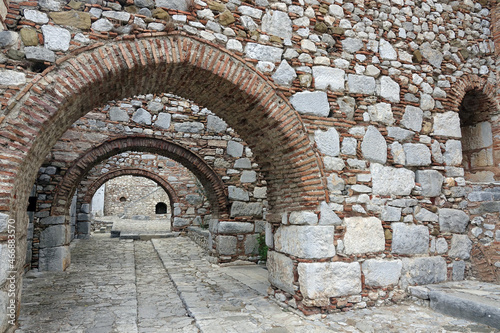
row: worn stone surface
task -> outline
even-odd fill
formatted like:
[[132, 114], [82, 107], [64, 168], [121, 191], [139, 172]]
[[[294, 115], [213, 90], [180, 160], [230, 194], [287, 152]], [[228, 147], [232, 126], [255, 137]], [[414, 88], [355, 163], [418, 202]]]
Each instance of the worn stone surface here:
[[289, 293], [293, 294], [295, 290], [293, 282], [294, 282], [294, 268], [293, 261], [288, 257], [284, 255], [274, 251], [270, 251], [268, 254], [268, 259], [266, 265], [269, 272], [269, 279], [272, 284]]
[[439, 223], [441, 232], [465, 233], [466, 229], [469, 222], [469, 216], [464, 212], [460, 210], [454, 209], [445, 208], [441, 208], [438, 212], [439, 218]]
[[8, 85], [17, 86], [21, 86], [25, 84], [26, 82], [26, 77], [24, 73], [21, 73], [10, 70], [2, 70], [4, 71], [0, 71], [0, 85], [10, 86]]
[[365, 278], [365, 285], [373, 287], [386, 287], [390, 285], [397, 285], [401, 276], [402, 262], [401, 260], [388, 260], [370, 259], [363, 262], [361, 267]]
[[460, 138], [461, 136], [460, 121], [458, 113], [451, 111], [447, 111], [449, 112], [439, 113], [434, 116], [434, 122], [433, 131], [435, 135], [447, 136], [448, 137]]
[[243, 222], [229, 222], [221, 221], [218, 225], [218, 232], [222, 234], [229, 234], [248, 233], [252, 232], [254, 229], [254, 225], [253, 223]]
[[381, 195], [409, 195], [415, 185], [415, 174], [410, 169], [386, 167], [376, 163], [372, 163], [370, 167], [370, 171], [372, 175], [373, 193]]
[[262, 215], [262, 203], [254, 202], [247, 203], [239, 201], [234, 201], [231, 207], [231, 216], [235, 217], [242, 216], [246, 216], [261, 217]]
[[293, 106], [299, 113], [316, 115], [325, 117], [329, 114], [330, 108], [328, 101], [327, 96], [325, 92], [310, 92], [306, 91], [304, 92], [299, 92], [293, 95], [290, 99], [290, 101]]
[[422, 129], [423, 112], [420, 108], [409, 105], [407, 106], [406, 106], [404, 114], [401, 123], [403, 126], [411, 130], [418, 132]]
[[385, 140], [376, 127], [372, 126], [369, 126], [363, 138], [361, 145], [361, 150], [365, 158], [370, 161], [383, 164], [387, 161], [387, 145]]
[[325, 66], [313, 66], [313, 76], [314, 80], [315, 88], [321, 90], [342, 91], [344, 90], [345, 82], [344, 75], [345, 77], [345, 71], [341, 69], [333, 68]]
[[359, 254], [383, 251], [385, 248], [385, 237], [381, 222], [378, 218], [372, 217], [348, 217], [350, 218], [345, 218], [344, 223], [346, 227], [346, 232], [344, 238], [345, 254]]
[[319, 130], [315, 131], [314, 136], [315, 141], [318, 148], [320, 152], [326, 155], [334, 157], [339, 155], [340, 151], [339, 140], [339, 134], [335, 128], [331, 128], [326, 131], [327, 132]]
[[376, 87], [376, 83], [374, 78], [372, 77], [362, 75], [348, 74], [348, 85], [349, 89], [348, 89], [350, 93], [358, 93], [370, 95], [375, 93]]
[[71, 35], [69, 31], [65, 29], [54, 26], [47, 25], [42, 26], [42, 31], [44, 40], [44, 44], [46, 48], [52, 51], [67, 51], [69, 48], [69, 44], [71, 39]]
[[434, 257], [408, 258], [402, 258], [402, 263], [403, 261], [401, 280], [400, 284], [404, 287], [411, 285], [422, 285], [442, 282], [446, 280], [447, 274], [446, 262], [445, 259], [439, 256], [432, 256]]
[[286, 60], [282, 60], [276, 71], [272, 77], [274, 81], [275, 82], [280, 85], [286, 86], [290, 86], [292, 82], [297, 76], [294, 69], [290, 66]]
[[400, 87], [398, 83], [387, 76], [382, 76], [379, 81], [380, 81], [380, 88], [379, 95], [384, 98], [392, 102], [398, 103], [400, 100]]
[[262, 30], [268, 34], [277, 36], [286, 39], [290, 39], [292, 36], [292, 22], [288, 15], [284, 12], [277, 10], [273, 11], [268, 11], [263, 15], [262, 20]]
[[64, 12], [50, 13], [50, 17], [56, 24], [65, 26], [69, 26], [84, 30], [90, 29], [91, 25], [91, 18], [89, 13], [83, 12], [73, 11], [68, 12]]
[[392, 241], [392, 252], [400, 254], [427, 254], [429, 249], [429, 230], [427, 226], [421, 225], [415, 225], [403, 223], [392, 223], [393, 236]]
[[250, 58], [259, 60], [264, 61], [269, 61], [275, 63], [281, 61], [281, 56], [283, 52], [282, 49], [270, 46], [262, 45], [254, 43], [248, 43], [245, 48], [245, 54]]
[[394, 119], [392, 111], [391, 105], [387, 103], [378, 103], [376, 104], [368, 107], [368, 112], [370, 115], [370, 120], [380, 122], [387, 125], [391, 125], [394, 123]]
[[410, 166], [425, 166], [431, 164], [431, 153], [429, 149], [426, 145], [417, 143], [418, 144], [408, 143], [403, 144], [403, 148], [405, 152], [406, 161], [405, 165]]
[[126, 110], [123, 109], [118, 107], [112, 107], [111, 109], [110, 107], [109, 114], [110, 120], [115, 121], [129, 122], [129, 116]]
[[419, 183], [422, 188], [422, 195], [429, 197], [435, 197], [441, 195], [442, 186], [444, 178], [440, 172], [436, 170], [417, 170], [415, 173], [416, 178], [416, 182]]
[[472, 247], [472, 242], [467, 235], [462, 235], [454, 234], [451, 241], [451, 245], [448, 254], [452, 258], [457, 258], [466, 260], [470, 258], [470, 255]]
[[334, 226], [281, 226], [276, 232], [274, 238], [275, 249], [280, 252], [286, 253], [301, 258], [325, 258], [334, 256], [336, 252], [333, 242]]
[[289, 219], [289, 223], [295, 225], [313, 225], [318, 224], [318, 215], [311, 211], [295, 211], [290, 213]]

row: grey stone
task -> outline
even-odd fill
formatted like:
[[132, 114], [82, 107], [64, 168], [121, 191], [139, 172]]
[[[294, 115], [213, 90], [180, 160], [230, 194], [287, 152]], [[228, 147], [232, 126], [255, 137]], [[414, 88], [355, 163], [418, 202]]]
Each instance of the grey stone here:
[[234, 168], [245, 169], [251, 169], [251, 163], [250, 159], [246, 158], [241, 158], [237, 160], [236, 159], [234, 166]]
[[295, 109], [300, 113], [305, 114], [309, 114], [323, 117], [327, 117], [330, 111], [330, 107], [326, 93], [321, 91], [311, 92], [307, 91], [296, 93], [290, 97], [290, 102]]
[[272, 76], [273, 79], [276, 84], [284, 86], [291, 86], [291, 85], [293, 81], [297, 76], [295, 70], [288, 64], [287, 60], [283, 59], [276, 71]]
[[0, 213], [0, 232], [4, 232], [7, 231], [8, 228], [9, 216], [8, 214]]
[[204, 127], [203, 123], [197, 122], [184, 122], [182, 123], [174, 123], [174, 127], [175, 131], [179, 132], [194, 133], [199, 133], [203, 131]]
[[444, 161], [447, 166], [460, 166], [462, 162], [462, 148], [461, 141], [457, 140], [448, 140], [446, 143], [445, 150], [446, 148], [444, 155], [443, 153]]
[[343, 91], [345, 84], [345, 71], [341, 69], [324, 66], [313, 66], [312, 73], [313, 71], [314, 82], [315, 88], [321, 90]]
[[198, 205], [202, 203], [203, 201], [202, 196], [197, 194], [189, 194], [185, 196], [186, 201], [191, 205]]
[[283, 53], [283, 49], [275, 47], [269, 46], [253, 43], [248, 43], [245, 48], [245, 52], [246, 56], [252, 59], [255, 59], [263, 61], [268, 61], [274, 63], [281, 62], [281, 57]]
[[28, 60], [44, 61], [49, 62], [55, 62], [55, 53], [52, 51], [44, 47], [32, 46], [28, 47], [25, 47], [24, 52], [25, 50], [25, 55]]
[[369, 160], [369, 161], [378, 163], [385, 164], [387, 160], [387, 146], [386, 142], [384, 138], [375, 126], [368, 126], [367, 130], [363, 138], [361, 145], [361, 150], [365, 159]]
[[292, 260], [286, 256], [277, 252], [273, 251], [269, 251], [267, 260], [266, 264], [268, 271], [269, 280], [271, 284], [289, 293], [293, 294], [295, 293], [294, 286], [294, 265]]
[[106, 18], [102, 18], [92, 23], [91, 27], [95, 30], [101, 32], [107, 32], [111, 31], [114, 27], [112, 23], [107, 19]]
[[446, 240], [447, 239], [442, 238], [438, 238], [436, 242], [436, 253], [441, 254], [445, 254], [448, 250], [448, 244]]
[[216, 241], [216, 249], [219, 255], [233, 255], [236, 253], [237, 239], [235, 236], [217, 236]]
[[393, 48], [391, 44], [384, 39], [380, 39], [379, 46], [379, 52], [381, 59], [388, 60], [397, 60], [397, 53], [395, 49]]
[[254, 171], [249, 171], [245, 170], [244, 172], [243, 170], [241, 177], [240, 176], [240, 181], [243, 183], [254, 183], [256, 180], [256, 172]]
[[188, 11], [188, 5], [186, 0], [155, 0], [156, 6], [157, 7], [166, 7], [164, 8], [179, 10], [184, 11]]
[[409, 195], [414, 187], [415, 185], [414, 178], [415, 180], [415, 174], [410, 170], [403, 168], [385, 167], [376, 163], [371, 163], [370, 168], [372, 179], [372, 184], [373, 194], [384, 195]]
[[157, 101], [156, 101], [153, 100], [148, 103], [147, 108], [150, 111], [154, 113], [158, 113], [158, 112], [163, 110], [164, 106], [163, 104]]
[[355, 156], [357, 153], [357, 141], [355, 138], [351, 137], [344, 137], [342, 143], [342, 147], [341, 151], [343, 154]]
[[0, 85], [9, 86], [21, 86], [25, 84], [26, 82], [26, 78], [24, 73], [10, 70], [2, 70], [4, 71], [0, 71]]
[[83, 213], [89, 214], [90, 212], [90, 204], [82, 204], [80, 208], [80, 211]]
[[466, 265], [464, 261], [462, 260], [458, 260], [460, 261], [453, 261], [452, 274], [452, 280], [455, 281], [460, 281], [464, 280], [465, 276], [465, 271]]
[[190, 221], [186, 219], [179, 217], [174, 217], [173, 227], [182, 227], [186, 226], [190, 224]]
[[346, 226], [346, 230], [344, 238], [345, 254], [360, 254], [372, 252], [379, 252], [385, 250], [385, 237], [381, 221], [375, 217], [349, 217], [344, 219], [344, 223]]
[[11, 31], [1, 31], [0, 34], [0, 47], [5, 48], [13, 45], [16, 44], [19, 39], [19, 35], [17, 32]]
[[60, 247], [41, 248], [39, 252], [39, 271], [63, 271], [69, 266], [70, 262], [70, 251], [69, 246], [58, 246]]
[[410, 285], [422, 285], [438, 283], [446, 280], [447, 274], [447, 265], [445, 259], [439, 256], [435, 256], [433, 257], [409, 258], [403, 258], [403, 263], [401, 279], [401, 286], [405, 288]]
[[315, 134], [315, 141], [318, 148], [320, 152], [328, 156], [338, 156], [340, 151], [339, 142], [339, 137], [338, 133], [335, 128], [330, 128], [325, 132], [320, 130], [316, 130], [314, 134]]
[[323, 201], [320, 205], [320, 215], [319, 224], [322, 225], [341, 225], [342, 221], [337, 215], [330, 207], [327, 203]]
[[419, 183], [422, 188], [421, 192], [423, 196], [432, 197], [440, 196], [442, 188], [444, 177], [439, 171], [435, 170], [417, 170], [415, 174], [416, 176], [416, 182]]
[[470, 254], [472, 247], [472, 242], [467, 235], [462, 235], [454, 234], [451, 241], [451, 246], [448, 255], [451, 258], [457, 258], [466, 260], [470, 258]]
[[155, 2], [152, 0], [134, 0], [134, 5], [139, 8], [147, 8], [151, 9], [155, 7]]
[[151, 125], [151, 119], [152, 117], [150, 113], [144, 109], [142, 108], [138, 108], [134, 113], [132, 117], [132, 120], [137, 123], [147, 125]]
[[469, 216], [464, 212], [460, 210], [455, 209], [441, 208], [438, 213], [439, 217], [440, 232], [465, 233], [466, 229], [469, 222]]
[[399, 84], [387, 76], [383, 76], [379, 79], [380, 83], [380, 88], [379, 95], [387, 100], [388, 100], [392, 102], [399, 103], [400, 99], [400, 88]]
[[304, 226], [290, 225], [292, 226], [285, 226], [281, 225], [275, 233], [274, 238], [275, 249], [278, 251], [301, 258], [318, 258], [326, 258], [336, 256], [335, 248], [333, 243], [334, 239], [334, 226], [312, 226], [308, 225]]
[[254, 231], [254, 225], [253, 223], [243, 222], [227, 222], [221, 221], [218, 225], [218, 232], [221, 234], [233, 234], [250, 233]]
[[154, 126], [164, 129], [168, 129], [170, 127], [171, 123], [171, 114], [169, 113], [160, 112], [154, 124]]
[[409, 286], [408, 289], [410, 295], [424, 300], [428, 300], [429, 298], [429, 289], [425, 287], [421, 286]]
[[243, 15], [246, 15], [256, 19], [261, 19], [263, 13], [262, 10], [257, 9], [249, 6], [242, 5], [238, 7], [238, 11]]
[[391, 153], [393, 157], [393, 160], [394, 164], [399, 164], [404, 165], [406, 162], [406, 157], [405, 152], [402, 145], [399, 142], [395, 141], [390, 145], [391, 149]]
[[43, 225], [49, 225], [64, 224], [66, 220], [66, 217], [64, 216], [51, 216], [40, 219], [40, 223]]
[[228, 186], [228, 196], [230, 200], [245, 201], [249, 201], [249, 195], [247, 191], [243, 189], [239, 188], [235, 186]]
[[401, 220], [401, 215], [402, 209], [398, 207], [386, 206], [382, 211], [381, 216], [381, 220], [389, 222], [397, 222]]
[[38, 3], [42, 9], [49, 11], [60, 11], [61, 9], [61, 4], [59, 1], [55, 0], [39, 0]]
[[128, 122], [129, 120], [129, 116], [126, 110], [122, 109], [118, 107], [111, 107], [109, 111], [109, 117], [111, 121], [115, 121]]
[[49, 18], [47, 14], [36, 10], [27, 9], [25, 10], [24, 11], [24, 15], [25, 19], [33, 22], [39, 24], [45, 24], [49, 22]]
[[344, 161], [340, 158], [336, 158], [328, 156], [324, 156], [323, 161], [325, 168], [325, 170], [331, 171], [333, 170], [340, 171], [344, 169], [345, 165]]
[[231, 207], [231, 213], [230, 213], [232, 217], [245, 216], [258, 217], [262, 217], [262, 212], [263, 208], [262, 203], [258, 202], [253, 202], [247, 203], [239, 201], [234, 201]]
[[254, 190], [254, 198], [259, 199], [265, 199], [267, 196], [267, 187], [255, 187]]
[[208, 115], [207, 118], [207, 130], [213, 132], [218, 133], [222, 133], [226, 131], [227, 127], [227, 123], [222, 119], [217, 116], [213, 115]]
[[392, 285], [397, 285], [401, 276], [402, 262], [401, 260], [390, 260], [370, 259], [362, 262], [362, 270], [365, 277], [365, 285], [372, 287], [386, 287]]
[[298, 267], [300, 291], [306, 299], [313, 299], [326, 300], [331, 297], [335, 297], [359, 294], [361, 291], [361, 272], [359, 263], [355, 262], [351, 263], [337, 262], [328, 262], [324, 263], [299, 263]]
[[342, 42], [342, 45], [343, 51], [350, 53], [354, 53], [358, 51], [362, 48], [363, 48], [364, 44], [362, 40], [356, 38], [352, 38], [348, 37], [349, 38], [345, 38]]
[[229, 140], [227, 146], [227, 153], [229, 156], [236, 157], [241, 157], [243, 153], [243, 150], [244, 146], [240, 143], [235, 141]]
[[78, 222], [76, 225], [76, 232], [80, 235], [90, 235], [90, 234], [92, 230], [92, 223], [90, 222]]
[[426, 209], [419, 206], [417, 206], [416, 208], [415, 206], [414, 214], [415, 218], [419, 221], [426, 222], [438, 222], [438, 215], [433, 213]]
[[263, 16], [261, 21], [262, 31], [268, 34], [280, 37], [284, 39], [291, 39], [292, 35], [292, 22], [290, 18], [287, 13], [277, 10], [273, 11], [269, 10]]
[[372, 77], [362, 75], [348, 74], [348, 85], [349, 89], [348, 89], [350, 93], [358, 94], [365, 94], [370, 95], [375, 93], [376, 86], [375, 79]]
[[410, 166], [425, 166], [431, 164], [431, 154], [429, 149], [426, 145], [418, 143], [415, 144], [411, 143], [405, 143], [403, 146], [405, 153], [406, 161], [405, 165]]
[[404, 223], [392, 223], [393, 234], [392, 243], [392, 253], [403, 254], [427, 254], [429, 249], [429, 232], [428, 227], [421, 225], [411, 225]]
[[311, 211], [294, 211], [290, 213], [289, 219], [289, 223], [295, 225], [314, 225], [318, 224], [318, 215]]
[[[243, 14], [240, 18], [241, 24], [244, 28], [250, 31], [256, 31], [259, 27], [251, 17], [244, 15]], [[276, 56], [273, 54], [269, 54], [270, 50], [264, 50], [264, 52], [260, 52], [256, 55], [263, 58], [261, 59], [269, 59], [270, 56]], [[252, 57], [253, 54], [249, 52], [248, 54], [247, 52], [247, 56]]]
[[432, 48], [430, 43], [426, 42], [420, 46], [420, 50], [423, 57], [427, 59], [430, 64], [437, 68], [440, 68], [444, 57], [442, 53]]
[[370, 119], [373, 121], [380, 122], [387, 125], [391, 125], [394, 123], [394, 119], [392, 111], [391, 105], [387, 103], [376, 103], [378, 104], [368, 106], [368, 112], [370, 115]]
[[417, 132], [420, 132], [422, 128], [423, 112], [420, 108], [409, 105], [405, 107], [405, 112], [401, 121], [401, 124], [405, 127], [409, 129], [413, 130]]
[[388, 136], [393, 138], [398, 141], [402, 142], [411, 140], [415, 133], [411, 131], [407, 130], [397, 127], [389, 127], [387, 128], [388, 134]]
[[44, 41], [44, 46], [48, 49], [54, 51], [61, 51], [66, 52], [69, 48], [69, 44], [71, 39], [71, 35], [69, 31], [63, 28], [58, 27], [50, 25], [45, 25], [41, 27], [43, 35]]
[[453, 111], [447, 111], [449, 112], [439, 113], [434, 116], [433, 134], [435, 135], [459, 138], [461, 137], [460, 119], [458, 113]]
[[372, 191], [372, 190], [369, 186], [356, 184], [354, 185], [352, 185], [351, 188], [354, 192], [355, 193], [371, 193]]
[[434, 110], [436, 104], [435, 101], [431, 95], [427, 94], [421, 93], [420, 100], [420, 108], [424, 111]]
[[339, 108], [339, 110], [345, 114], [348, 120], [352, 120], [354, 116], [356, 104], [354, 98], [348, 96], [338, 97], [337, 101]]
[[476, 124], [473, 126], [462, 127], [462, 141], [465, 147], [469, 149], [477, 149], [490, 147], [493, 143], [492, 136], [492, 130], [490, 122], [482, 122]]

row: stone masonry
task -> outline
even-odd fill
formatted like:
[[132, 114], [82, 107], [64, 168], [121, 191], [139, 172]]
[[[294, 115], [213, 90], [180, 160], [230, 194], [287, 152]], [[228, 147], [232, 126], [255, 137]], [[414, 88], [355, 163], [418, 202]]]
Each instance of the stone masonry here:
[[[40, 241], [53, 244], [40, 260], [47, 268], [63, 270], [69, 265], [69, 243], [74, 235], [70, 227], [72, 195], [87, 172], [103, 160], [128, 151], [153, 152], [179, 162], [196, 175], [206, 190], [211, 212], [209, 245], [215, 262], [256, 258], [257, 234], [264, 231], [269, 250], [268, 269], [274, 297], [306, 313], [333, 312], [400, 301], [410, 286], [474, 277], [498, 282], [500, 231], [498, 219], [499, 144], [500, 78], [500, 5], [494, 1], [407, 0], [205, 1], [70, 1], [51, 0], [35, 2], [9, 1], [0, 38], [0, 161], [0, 267], [8, 267], [8, 221], [16, 225], [17, 253], [26, 253], [29, 219], [25, 208], [33, 185], [43, 177], [54, 193], [48, 210], [33, 213], [45, 227]], [[16, 284], [15, 297], [9, 298], [6, 270], [0, 270], [0, 304], [10, 304], [10, 298], [19, 307], [20, 283]], [[24, 260], [15, 260], [16, 281], [22, 280]], [[0, 331], [13, 331], [5, 315], [0, 320]], [[69, 152], [63, 160], [55, 152]]]

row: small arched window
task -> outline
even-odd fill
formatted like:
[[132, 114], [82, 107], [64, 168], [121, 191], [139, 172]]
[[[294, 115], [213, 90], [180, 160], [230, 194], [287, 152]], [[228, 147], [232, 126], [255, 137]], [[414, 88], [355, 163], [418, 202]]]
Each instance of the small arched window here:
[[167, 205], [163, 202], [159, 202], [156, 204], [155, 213], [158, 214], [166, 214], [167, 212]]

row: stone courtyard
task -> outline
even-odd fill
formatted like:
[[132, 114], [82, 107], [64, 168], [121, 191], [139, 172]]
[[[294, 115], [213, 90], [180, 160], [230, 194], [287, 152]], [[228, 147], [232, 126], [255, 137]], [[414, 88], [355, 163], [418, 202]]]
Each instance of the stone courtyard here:
[[461, 319], [446, 316], [410, 301], [397, 305], [355, 310], [333, 314], [306, 316], [272, 300], [267, 295], [268, 283], [266, 269], [257, 265], [243, 265], [221, 266], [210, 264], [205, 252], [188, 238], [182, 237], [144, 241], [122, 240], [110, 238], [108, 234], [96, 234], [87, 240], [79, 240], [71, 245], [73, 265], [64, 272], [30, 272], [24, 278], [23, 303], [19, 320], [21, 326], [16, 332], [32, 333], [47, 332], [95, 333], [118, 332], [128, 333], [139, 332], [242, 332], [296, 333], [328, 332], [497, 332], [493, 328]]

